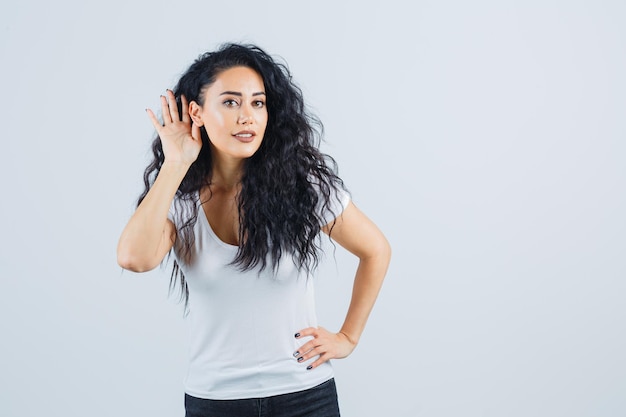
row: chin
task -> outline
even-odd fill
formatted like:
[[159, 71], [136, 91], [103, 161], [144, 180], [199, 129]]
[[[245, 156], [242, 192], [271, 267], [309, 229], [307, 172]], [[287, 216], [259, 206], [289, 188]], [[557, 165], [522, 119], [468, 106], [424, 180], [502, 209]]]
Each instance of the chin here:
[[256, 148], [248, 150], [243, 150], [239, 152], [235, 152], [231, 155], [235, 157], [235, 158], [246, 159], [247, 159], [253, 156], [258, 151], [258, 147], [256, 147]]

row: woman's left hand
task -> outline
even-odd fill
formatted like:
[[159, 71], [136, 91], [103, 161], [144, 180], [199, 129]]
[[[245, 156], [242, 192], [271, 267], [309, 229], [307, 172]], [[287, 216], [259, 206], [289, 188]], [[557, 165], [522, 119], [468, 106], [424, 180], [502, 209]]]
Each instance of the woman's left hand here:
[[298, 339], [309, 336], [314, 338], [300, 347], [300, 349], [293, 354], [299, 362], [304, 362], [318, 355], [320, 357], [306, 368], [310, 370], [331, 359], [338, 359], [347, 357], [356, 348], [356, 342], [351, 341], [347, 335], [341, 332], [337, 333], [330, 332], [322, 327], [310, 327], [299, 332], [294, 336]]

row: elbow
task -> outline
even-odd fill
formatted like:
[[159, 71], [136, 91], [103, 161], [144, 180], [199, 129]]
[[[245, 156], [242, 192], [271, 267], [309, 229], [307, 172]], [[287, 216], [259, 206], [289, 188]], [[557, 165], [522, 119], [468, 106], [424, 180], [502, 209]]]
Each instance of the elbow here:
[[379, 241], [373, 254], [379, 264], [384, 267], [385, 270], [387, 270], [391, 260], [392, 251], [391, 246], [388, 240], [383, 236]]
[[153, 269], [157, 266], [142, 259], [131, 252], [118, 249], [117, 254], [117, 262], [119, 266], [126, 270], [138, 273], [145, 272], [149, 271]]
[[384, 239], [384, 241], [380, 250], [381, 255], [384, 259], [388, 266], [389, 262], [390, 263], [392, 252], [391, 246], [387, 239]]
[[359, 256], [362, 261], [371, 261], [376, 263], [380, 265], [384, 265], [385, 270], [390, 263], [392, 250], [391, 246], [385, 237], [381, 236], [376, 243], [369, 248], [368, 251]]

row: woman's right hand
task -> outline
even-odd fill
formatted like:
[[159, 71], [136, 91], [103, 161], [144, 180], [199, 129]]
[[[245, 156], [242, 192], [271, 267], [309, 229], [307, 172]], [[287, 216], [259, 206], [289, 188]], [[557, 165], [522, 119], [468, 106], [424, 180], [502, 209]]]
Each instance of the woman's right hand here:
[[189, 106], [185, 96], [181, 94], [182, 112], [182, 121], [179, 114], [174, 93], [168, 89], [167, 96], [161, 96], [161, 101], [163, 124], [162, 124], [151, 109], [146, 110], [160, 138], [164, 155], [164, 162], [180, 163], [190, 166], [197, 158], [202, 146], [202, 142], [200, 132], [200, 127], [191, 121], [189, 114]]

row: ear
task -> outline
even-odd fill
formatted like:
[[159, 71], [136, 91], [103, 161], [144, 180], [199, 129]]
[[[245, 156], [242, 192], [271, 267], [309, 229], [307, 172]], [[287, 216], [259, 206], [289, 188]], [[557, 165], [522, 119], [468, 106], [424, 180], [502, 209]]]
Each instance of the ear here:
[[194, 123], [198, 126], [203, 126], [203, 122], [201, 118], [201, 113], [202, 109], [201, 106], [194, 101], [189, 102], [189, 113], [190, 117]]

